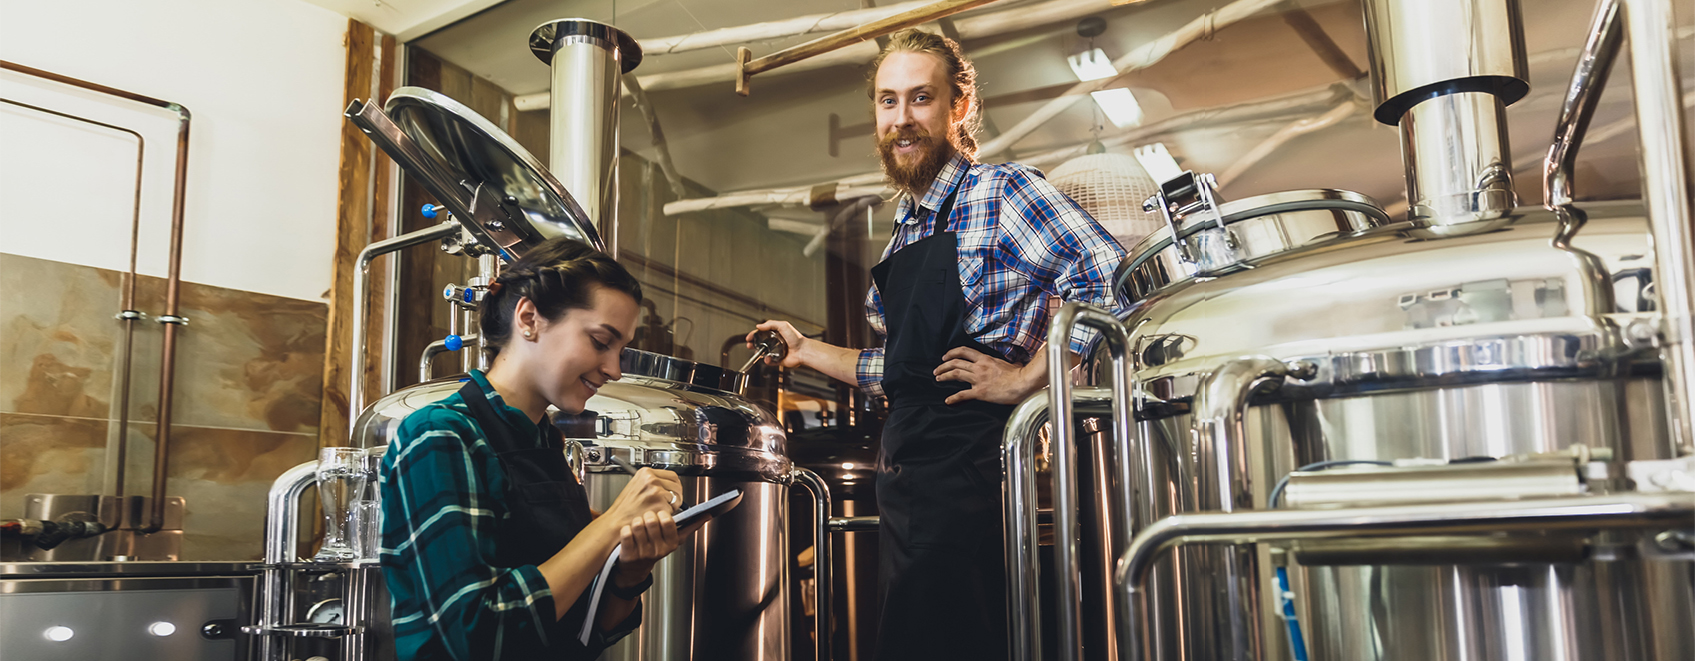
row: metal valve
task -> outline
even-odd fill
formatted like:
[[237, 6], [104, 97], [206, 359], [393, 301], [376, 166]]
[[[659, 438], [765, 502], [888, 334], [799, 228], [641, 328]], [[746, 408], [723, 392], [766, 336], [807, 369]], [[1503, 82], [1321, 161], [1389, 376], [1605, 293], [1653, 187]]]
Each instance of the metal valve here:
[[766, 330], [755, 333], [751, 341], [754, 348], [754, 355], [737, 371], [745, 373], [763, 359], [769, 358], [779, 362], [786, 358], [788, 347], [778, 332]]

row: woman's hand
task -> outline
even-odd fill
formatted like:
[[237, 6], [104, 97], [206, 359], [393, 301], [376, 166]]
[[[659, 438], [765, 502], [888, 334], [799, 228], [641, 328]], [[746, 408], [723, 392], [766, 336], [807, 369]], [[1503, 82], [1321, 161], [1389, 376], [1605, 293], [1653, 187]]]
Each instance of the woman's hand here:
[[620, 571], [612, 578], [619, 586], [630, 587], [642, 581], [656, 562], [676, 549], [681, 537], [672, 518], [673, 513], [682, 505], [682, 487], [676, 474], [667, 470], [644, 468], [638, 470], [600, 519], [619, 527], [617, 531], [620, 554]]
[[649, 468], [640, 468], [602, 516], [617, 525], [623, 525], [650, 512], [674, 513], [682, 504], [682, 487], [678, 476], [671, 471]]
[[658, 561], [675, 550], [680, 543], [681, 537], [670, 512], [647, 512], [642, 516], [632, 520], [620, 530], [620, 562], [618, 574], [612, 578], [619, 587], [631, 587], [641, 582], [647, 576]]

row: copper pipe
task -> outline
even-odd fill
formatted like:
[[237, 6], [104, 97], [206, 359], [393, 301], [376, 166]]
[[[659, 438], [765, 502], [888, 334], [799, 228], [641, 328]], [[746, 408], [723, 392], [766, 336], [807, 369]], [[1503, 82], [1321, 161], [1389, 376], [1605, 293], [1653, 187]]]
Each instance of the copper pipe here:
[[175, 171], [169, 260], [166, 287], [165, 312], [156, 318], [163, 326], [156, 445], [149, 524], [137, 531], [145, 534], [156, 532], [163, 527], [169, 452], [177, 329], [187, 321], [179, 316], [181, 256], [188, 148], [191, 114], [187, 108], [179, 104], [7, 61], [0, 60], [0, 69], [13, 71], [169, 110], [179, 115], [178, 147]]
[[142, 192], [142, 173], [145, 150], [145, 139], [141, 134], [131, 129], [0, 97], [0, 102], [129, 134], [138, 141], [135, 189], [132, 218], [131, 247], [127, 283], [121, 295], [119, 319], [124, 322], [123, 350], [118, 381], [121, 385], [120, 390], [118, 430], [119, 440], [116, 448], [114, 494], [121, 500], [125, 494], [125, 477], [127, 465], [127, 430], [130, 405], [130, 392], [134, 329], [135, 323], [141, 316], [135, 309], [138, 241]]

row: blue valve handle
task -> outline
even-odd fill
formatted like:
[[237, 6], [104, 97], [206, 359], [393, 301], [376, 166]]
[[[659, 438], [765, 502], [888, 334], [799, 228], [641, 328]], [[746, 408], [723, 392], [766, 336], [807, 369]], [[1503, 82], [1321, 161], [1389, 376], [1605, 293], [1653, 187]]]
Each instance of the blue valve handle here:
[[458, 335], [448, 335], [444, 340], [445, 348], [449, 351], [458, 351], [465, 345], [462, 337]]
[[437, 217], [439, 210], [443, 208], [440, 205], [424, 204], [421, 210], [422, 215], [427, 219], [434, 219]]

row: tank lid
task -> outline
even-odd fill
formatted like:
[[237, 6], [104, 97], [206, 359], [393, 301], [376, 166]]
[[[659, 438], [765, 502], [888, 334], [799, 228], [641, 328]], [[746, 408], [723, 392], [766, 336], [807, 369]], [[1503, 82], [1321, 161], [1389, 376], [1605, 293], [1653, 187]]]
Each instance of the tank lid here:
[[524, 249], [554, 237], [565, 236], [604, 250], [604, 244], [590, 219], [574, 198], [531, 153], [484, 117], [446, 95], [418, 87], [402, 87], [390, 96], [384, 108], [398, 127], [467, 191], [460, 195], [463, 208], [450, 208], [473, 233], [510, 233], [510, 236], [478, 236], [508, 250], [507, 261], [520, 257]]
[[1213, 275], [1233, 270], [1248, 262], [1296, 249], [1321, 239], [1361, 231], [1391, 223], [1389, 216], [1372, 198], [1361, 193], [1336, 189], [1302, 189], [1255, 196], [1218, 204], [1215, 214], [1207, 210], [1189, 211], [1180, 216], [1169, 216], [1168, 224], [1150, 233], [1134, 246], [1115, 272], [1115, 282], [1132, 302], [1153, 291], [1199, 275]]

